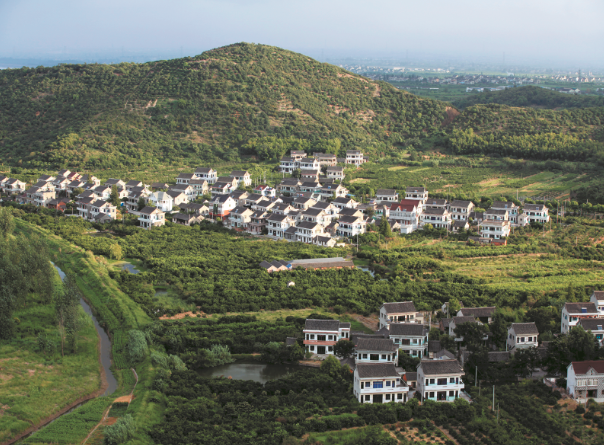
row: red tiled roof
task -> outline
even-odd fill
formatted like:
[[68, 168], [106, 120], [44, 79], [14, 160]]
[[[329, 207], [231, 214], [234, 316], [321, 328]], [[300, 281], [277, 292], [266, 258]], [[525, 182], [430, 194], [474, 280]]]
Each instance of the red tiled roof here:
[[399, 202], [395, 203], [392, 204], [390, 210], [396, 210], [400, 208], [407, 211], [411, 211], [418, 205], [418, 201], [416, 200], [410, 200], [404, 199]]
[[571, 365], [572, 365], [576, 375], [585, 374], [592, 368], [599, 373], [604, 373], [604, 360], [598, 360], [596, 361], [590, 361], [572, 362]]

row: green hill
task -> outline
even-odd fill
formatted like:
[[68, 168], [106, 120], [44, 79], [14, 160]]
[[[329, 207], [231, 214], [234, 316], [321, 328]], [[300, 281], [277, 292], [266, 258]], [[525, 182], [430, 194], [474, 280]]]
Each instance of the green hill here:
[[498, 104], [507, 105], [515, 107], [528, 107], [553, 109], [560, 108], [579, 108], [604, 106], [604, 96], [570, 95], [534, 86], [524, 86], [493, 92], [488, 91], [481, 93], [473, 94], [463, 99], [458, 100], [453, 103], [457, 108], [462, 109], [479, 104]]
[[236, 160], [242, 155], [255, 155], [259, 158], [275, 158], [291, 147], [336, 151], [360, 147], [369, 152], [386, 151], [404, 139], [445, 134], [442, 127], [447, 118], [447, 104], [420, 98], [397, 90], [385, 82], [373, 82], [332, 65], [320, 63], [306, 56], [270, 46], [241, 43], [205, 52], [198, 56], [143, 64], [125, 63], [114, 65], [71, 65], [0, 71], [0, 161], [15, 165], [44, 168], [68, 165], [74, 167], [94, 169], [176, 162], [210, 162], [217, 159]]

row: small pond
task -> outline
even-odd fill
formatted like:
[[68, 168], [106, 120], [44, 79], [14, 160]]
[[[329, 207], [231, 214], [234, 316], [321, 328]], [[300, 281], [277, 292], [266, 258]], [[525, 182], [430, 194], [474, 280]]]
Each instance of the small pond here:
[[375, 272], [367, 267], [357, 266], [355, 266], [356, 268], [366, 272], [370, 273], [372, 277], [375, 277]]
[[137, 267], [130, 263], [124, 263], [122, 266], [122, 270], [126, 270], [134, 274], [138, 274], [140, 271], [135, 268]]
[[167, 296], [168, 295], [168, 291], [166, 290], [156, 290], [154, 296], [157, 297]]
[[252, 380], [263, 384], [270, 380], [273, 380], [282, 377], [290, 372], [302, 369], [301, 365], [280, 365], [246, 361], [238, 361], [233, 363], [210, 368], [203, 369], [198, 373], [204, 377], [231, 377], [236, 380]]

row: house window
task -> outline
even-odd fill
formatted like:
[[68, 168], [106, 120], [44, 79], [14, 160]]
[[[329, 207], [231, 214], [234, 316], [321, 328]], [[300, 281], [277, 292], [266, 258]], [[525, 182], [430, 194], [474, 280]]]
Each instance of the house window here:
[[431, 385], [435, 384], [435, 379], [430, 379], [430, 383]]
[[311, 352], [312, 351], [316, 350], [314, 349], [314, 345], [311, 345], [310, 348]]
[[425, 382], [426, 385], [429, 385], [429, 379], [426, 379]]
[[333, 346], [328, 346], [328, 350], [329, 352], [333, 352]]
[[398, 393], [397, 395], [397, 399], [402, 400], [403, 396], [403, 395], [402, 393]]
[[430, 394], [430, 398], [434, 398], [434, 394], [436, 393], [433, 392], [428, 393]]
[[360, 384], [360, 388], [363, 389], [364, 389], [364, 382], [361, 382]]
[[438, 385], [447, 385], [447, 379], [445, 378], [439, 378], [437, 382]]
[[450, 378], [449, 381], [449, 383], [454, 384], [455, 382], [455, 378]]
[[386, 385], [387, 387], [391, 386], [391, 382], [390, 381], [386, 381]]
[[381, 358], [382, 360], [386, 360], [386, 354], [382, 354]]
[[310, 334], [310, 339], [313, 340], [315, 339], [315, 335], [314, 334]]
[[390, 394], [386, 394], [386, 395], [385, 399], [389, 401], [390, 399]]
[[379, 354], [370, 354], [370, 360], [375, 361], [379, 361]]
[[455, 395], [455, 391], [449, 391], [449, 397], [454, 397]]
[[367, 359], [367, 354], [362, 354], [362, 358], [365, 359]]
[[379, 382], [375, 381], [373, 383], [373, 388], [383, 388], [383, 382]]
[[370, 401], [370, 395], [365, 395], [365, 401]]

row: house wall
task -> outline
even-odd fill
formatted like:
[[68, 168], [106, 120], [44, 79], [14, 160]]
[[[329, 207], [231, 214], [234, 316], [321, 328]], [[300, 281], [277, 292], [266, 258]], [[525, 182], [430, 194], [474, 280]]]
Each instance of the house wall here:
[[[444, 401], [451, 402], [458, 398], [464, 387], [462, 379], [462, 374], [451, 374], [433, 375], [425, 376], [421, 364], [418, 369], [417, 384], [417, 391], [419, 392], [422, 401], [428, 400], [439, 401]], [[446, 384], [438, 384], [439, 379], [446, 379]], [[430, 381], [426, 384], [426, 377]], [[433, 379], [435, 383], [430, 383]], [[453, 379], [453, 383], [451, 383], [451, 379]]]

